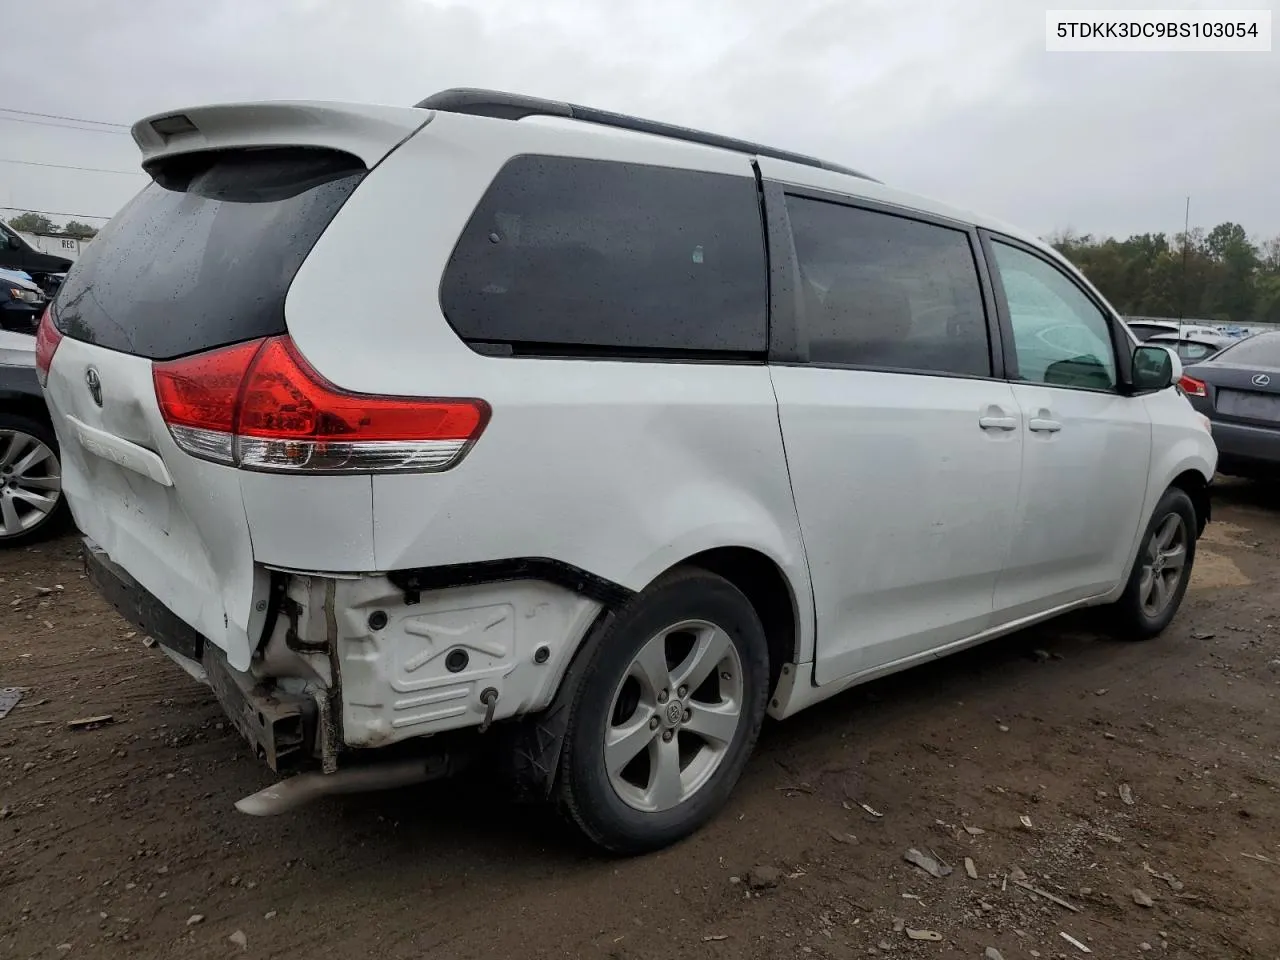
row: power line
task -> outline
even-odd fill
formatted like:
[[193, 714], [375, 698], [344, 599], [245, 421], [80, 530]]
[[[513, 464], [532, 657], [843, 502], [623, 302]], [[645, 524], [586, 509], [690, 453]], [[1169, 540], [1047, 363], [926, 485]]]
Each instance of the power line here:
[[6, 121], [56, 127], [74, 130], [124, 136], [129, 136], [127, 131], [112, 129], [105, 129], [81, 126], [42, 120], [19, 117], [0, 116], [0, 121]]
[[50, 163], [7, 158], [0, 157], [0, 162], [22, 165], [93, 172], [138, 176], [144, 176], [143, 171], [122, 170]]
[[33, 209], [24, 207], [0, 206], [0, 210], [16, 211], [46, 216], [90, 219], [109, 220], [112, 218], [105, 216], [67, 213]]
[[79, 123], [84, 123], [124, 128], [128, 129], [130, 125], [106, 121], [94, 120], [68, 116], [49, 114], [4, 107], [0, 107], [0, 112], [14, 113], [32, 117], [39, 117], [48, 119], [72, 121]]

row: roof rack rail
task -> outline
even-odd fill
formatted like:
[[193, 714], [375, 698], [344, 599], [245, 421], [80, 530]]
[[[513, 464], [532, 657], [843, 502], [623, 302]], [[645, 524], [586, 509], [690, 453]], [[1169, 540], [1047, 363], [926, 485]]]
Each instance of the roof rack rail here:
[[531, 116], [556, 116], [696, 143], [742, 153], [769, 157], [852, 176], [879, 183], [876, 179], [856, 170], [809, 156], [730, 137], [565, 102], [478, 88], [451, 88], [433, 95], [414, 105], [419, 108], [513, 120]]

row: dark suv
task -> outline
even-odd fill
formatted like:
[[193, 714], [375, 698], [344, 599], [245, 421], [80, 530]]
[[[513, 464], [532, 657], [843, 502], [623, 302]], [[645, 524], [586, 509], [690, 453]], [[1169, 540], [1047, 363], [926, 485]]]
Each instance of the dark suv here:
[[24, 271], [49, 294], [56, 292], [57, 282], [56, 277], [67, 272], [73, 263], [70, 259], [38, 251], [34, 249], [14, 231], [3, 223], [0, 223], [0, 268]]

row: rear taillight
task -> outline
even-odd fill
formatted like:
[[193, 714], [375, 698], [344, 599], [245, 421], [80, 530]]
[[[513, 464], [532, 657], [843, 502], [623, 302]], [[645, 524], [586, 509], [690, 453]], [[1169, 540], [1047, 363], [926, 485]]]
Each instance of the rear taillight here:
[[191, 455], [252, 470], [325, 473], [445, 470], [459, 462], [486, 426], [491, 411], [484, 401], [472, 399], [429, 399], [374, 396], [347, 392], [328, 382], [306, 362], [287, 335], [244, 343], [179, 360], [154, 364], [153, 375], [159, 407], [177, 445]]
[[39, 383], [42, 387], [46, 385], [54, 355], [63, 337], [54, 325], [53, 308], [51, 303], [43, 313], [37, 331], [35, 354], [35, 364]]
[[1178, 382], [1178, 385], [1185, 395], [1200, 397], [1207, 397], [1206, 383], [1188, 375], [1183, 375]]

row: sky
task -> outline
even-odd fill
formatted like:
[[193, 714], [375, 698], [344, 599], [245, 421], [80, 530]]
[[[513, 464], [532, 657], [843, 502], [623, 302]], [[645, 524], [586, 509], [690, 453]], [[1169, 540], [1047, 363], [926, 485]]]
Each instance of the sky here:
[[[1280, 45], [1272, 53], [1048, 53], [1045, 49], [1045, 7], [1270, 9], [1278, 25], [1277, 0], [1237, 0], [1225, 3], [992, 0], [269, 0], [62, 0], [53, 6], [24, 0], [0, 0], [6, 43], [0, 57], [0, 108], [125, 124], [152, 113], [201, 103], [264, 99], [327, 99], [409, 104], [451, 86], [482, 86], [577, 102], [733, 135], [813, 154], [866, 171], [889, 184], [999, 217], [1045, 236], [1064, 230], [1101, 235], [1180, 231], [1188, 194], [1193, 227], [1235, 220], [1256, 238], [1280, 235]], [[0, 110], [0, 205], [76, 216], [109, 216], [144, 184], [133, 142], [122, 127], [13, 122], [42, 119]], [[31, 163], [71, 165], [125, 173], [59, 169]]]

